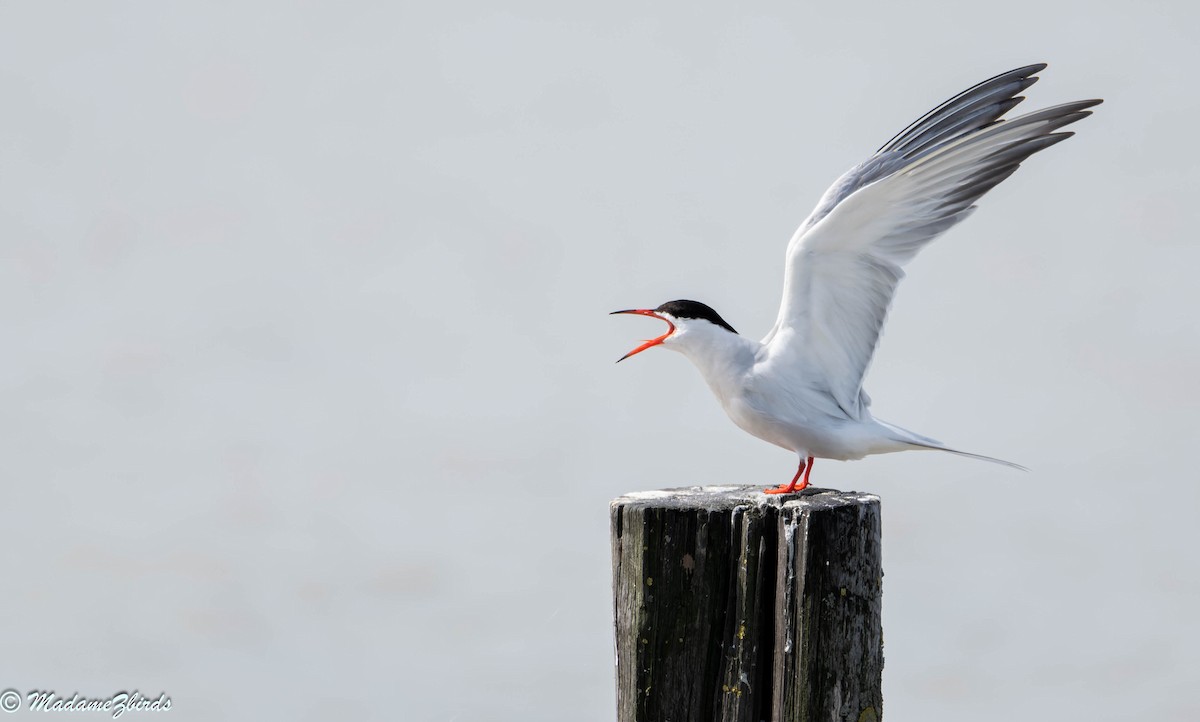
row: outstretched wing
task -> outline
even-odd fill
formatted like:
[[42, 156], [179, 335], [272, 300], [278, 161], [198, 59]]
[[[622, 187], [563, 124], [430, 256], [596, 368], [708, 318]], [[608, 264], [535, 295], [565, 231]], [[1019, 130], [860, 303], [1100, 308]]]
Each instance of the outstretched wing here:
[[862, 379], [873, 354], [889, 304], [903, 275], [902, 266], [929, 242], [969, 215], [980, 197], [1014, 172], [1025, 158], [1072, 135], [1056, 130], [1085, 117], [1100, 100], [1076, 101], [1006, 120], [1000, 118], [1023, 99], [1018, 94], [1038, 80], [1035, 75], [1047, 66], [1040, 64], [1012, 70], [975, 86], [938, 106], [892, 139], [864, 163], [847, 172], [827, 192], [790, 241], [787, 252], [783, 298], [776, 325], [763, 340], [772, 362], [782, 364], [809, 384], [830, 394], [849, 418], [858, 419], [869, 402], [862, 390]]

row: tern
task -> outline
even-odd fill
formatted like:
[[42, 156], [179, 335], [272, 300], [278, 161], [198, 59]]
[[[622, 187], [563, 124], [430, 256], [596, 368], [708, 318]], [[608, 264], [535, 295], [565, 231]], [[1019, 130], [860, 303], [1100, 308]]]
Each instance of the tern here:
[[788, 493], [807, 488], [815, 459], [856, 460], [868, 455], [911, 450], [937, 450], [1021, 468], [1010, 462], [952, 449], [936, 440], [874, 418], [862, 383], [904, 267], [924, 246], [970, 215], [980, 197], [1011, 175], [1030, 156], [1074, 135], [1058, 130], [1091, 114], [1099, 99], [1070, 102], [1008, 119], [1002, 117], [1025, 99], [1020, 94], [1036, 82], [1046, 64], [1035, 64], [1000, 74], [947, 100], [904, 129], [866, 160], [838, 178], [790, 240], [786, 253], [782, 302], [774, 326], [760, 342], [743, 337], [710, 306], [691, 300], [670, 301], [655, 308], [612, 312], [653, 317], [668, 323], [667, 332], [631, 350], [620, 361], [659, 345], [682, 353], [693, 362], [731, 420], [747, 433], [798, 454], [799, 466], [791, 481], [765, 492]]

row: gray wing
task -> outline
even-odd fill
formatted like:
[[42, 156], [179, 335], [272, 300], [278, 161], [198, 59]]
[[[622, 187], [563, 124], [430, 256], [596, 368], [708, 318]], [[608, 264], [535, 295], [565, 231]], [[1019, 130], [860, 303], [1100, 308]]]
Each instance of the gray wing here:
[[971, 213], [978, 198], [1013, 173], [1027, 157], [1072, 135], [1057, 130], [1090, 114], [1086, 109], [1101, 101], [1087, 100], [1064, 104], [1006, 121], [999, 118], [1023, 99], [1015, 96], [1035, 81], [1033, 74], [1046, 66], [1035, 65], [1002, 74], [943, 103], [883, 146], [870, 160], [846, 174], [831, 188], [789, 243], [783, 299], [776, 325], [763, 341], [773, 363], [795, 375], [797, 382], [829, 394], [849, 418], [859, 418], [869, 401], [862, 391], [862, 379], [873, 355], [895, 288], [904, 275], [902, 268], [924, 246]]
[[799, 233], [820, 221], [839, 203], [858, 189], [895, 172], [913, 160], [943, 144], [995, 123], [1006, 113], [1025, 99], [1020, 93], [1038, 81], [1036, 74], [1048, 67], [1043, 62], [1012, 70], [982, 82], [944, 102], [915, 121], [876, 151], [870, 158], [846, 172], [825, 193], [811, 214], [801, 225]]

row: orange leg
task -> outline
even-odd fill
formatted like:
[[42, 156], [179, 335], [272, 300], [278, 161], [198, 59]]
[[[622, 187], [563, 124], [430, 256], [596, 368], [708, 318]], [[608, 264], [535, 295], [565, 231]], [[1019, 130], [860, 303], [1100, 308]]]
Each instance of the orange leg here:
[[[814, 457], [807, 457], [801, 463], [796, 474], [789, 484], [783, 484], [778, 487], [764, 490], [765, 494], [783, 494], [801, 490], [809, 486], [809, 476], [811, 472], [814, 460]], [[803, 473], [803, 480], [800, 479]]]

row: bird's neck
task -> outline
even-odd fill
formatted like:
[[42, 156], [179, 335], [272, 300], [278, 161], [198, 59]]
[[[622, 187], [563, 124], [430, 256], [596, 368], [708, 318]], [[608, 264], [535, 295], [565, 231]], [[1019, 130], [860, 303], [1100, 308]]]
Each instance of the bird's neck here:
[[737, 334], [720, 330], [719, 333], [710, 333], [689, 343], [680, 345], [677, 349], [686, 355], [698, 369], [710, 387], [722, 402], [731, 397], [741, 385], [746, 374], [754, 364], [761, 344]]

